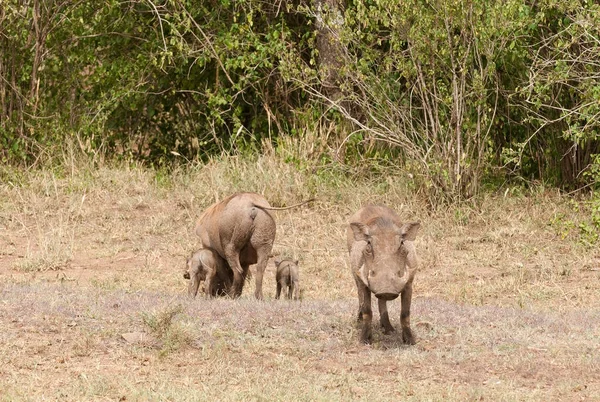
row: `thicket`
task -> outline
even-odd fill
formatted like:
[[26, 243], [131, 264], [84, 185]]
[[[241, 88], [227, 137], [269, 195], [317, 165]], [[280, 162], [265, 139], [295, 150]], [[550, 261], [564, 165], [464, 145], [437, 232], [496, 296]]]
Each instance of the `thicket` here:
[[290, 138], [307, 139], [316, 144], [306, 156], [318, 165], [335, 163], [397, 166], [416, 177], [419, 184], [431, 197], [452, 198], [475, 195], [483, 185], [509, 180], [540, 181], [568, 189], [597, 188], [600, 175], [600, 6], [594, 1], [542, 0], [537, 2], [432, 0], [302, 1], [260, 0], [132, 0], [128, 1], [0, 0], [0, 157], [3, 163], [30, 165], [71, 142], [87, 153], [139, 159], [159, 165], [179, 159], [197, 160], [225, 152], [258, 152], [266, 141], [277, 148]]

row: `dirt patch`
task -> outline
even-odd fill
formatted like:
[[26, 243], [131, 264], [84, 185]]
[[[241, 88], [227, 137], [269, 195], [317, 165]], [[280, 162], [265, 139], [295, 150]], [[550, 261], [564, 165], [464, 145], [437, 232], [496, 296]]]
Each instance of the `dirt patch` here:
[[[141, 398], [143, 386], [171, 383], [167, 389], [175, 394], [178, 382], [199, 370], [199, 365], [209, 364], [219, 370], [228, 370], [232, 365], [253, 372], [252, 378], [261, 382], [272, 376], [279, 378], [282, 366], [287, 367], [288, 382], [302, 382], [307, 375], [312, 382], [307, 389], [292, 389], [290, 396], [302, 397], [305, 392], [322, 392], [328, 397], [377, 395], [376, 389], [390, 383], [398, 385], [382, 395], [384, 399], [420, 394], [419, 388], [435, 382], [433, 390], [439, 396], [451, 391], [468, 398], [477, 387], [487, 395], [505, 394], [527, 399], [554, 398], [569, 395], [575, 388], [577, 396], [592, 397], [599, 391], [598, 346], [594, 341], [600, 334], [600, 314], [574, 310], [570, 314], [546, 313], [507, 308], [463, 306], [438, 299], [419, 298], [414, 301], [415, 328], [419, 341], [415, 347], [401, 346], [397, 334], [385, 335], [376, 330], [374, 346], [356, 345], [355, 325], [352, 321], [354, 300], [263, 303], [250, 299], [190, 300], [177, 293], [111, 291], [77, 287], [70, 284], [6, 285], [2, 290], [2, 380], [9, 389], [28, 389], [31, 397], [62, 398], [61, 387], [69, 391], [68, 399], [84, 398], [94, 392], [92, 384], [85, 385], [85, 378], [111, 378], [118, 374], [128, 381], [135, 377], [141, 382], [133, 389]], [[166, 334], [156, 339], [143, 316], [160, 313], [175, 305], [181, 306], [181, 312], [171, 324], [186, 332], [189, 341], [165, 353]], [[237, 398], [247, 389], [254, 389], [242, 371], [226, 381]], [[194, 393], [221, 386], [222, 377], [208, 376], [195, 386]], [[140, 334], [153, 338], [147, 342], [130, 342], [125, 335]], [[32, 377], [48, 386], [32, 392]], [[69, 381], [70, 377], [79, 379], [77, 389]], [[107, 397], [117, 394], [107, 390], [100, 394]], [[427, 322], [426, 330], [421, 332], [419, 322]]]

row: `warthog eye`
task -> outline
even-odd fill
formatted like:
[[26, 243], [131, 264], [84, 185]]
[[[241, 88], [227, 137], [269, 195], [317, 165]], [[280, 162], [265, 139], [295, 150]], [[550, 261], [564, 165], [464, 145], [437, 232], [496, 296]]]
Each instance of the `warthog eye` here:
[[368, 240], [364, 252], [367, 254], [371, 255], [373, 252], [373, 250], [372, 245], [370, 240]]
[[398, 248], [398, 252], [403, 255], [405, 255], [409, 252], [408, 251], [405, 246], [405, 241], [403, 240], [402, 239]]
[[402, 256], [406, 256], [408, 254], [408, 250], [403, 246], [400, 246], [398, 249], [399, 254]]
[[368, 276], [371, 277], [375, 276], [375, 271], [373, 270], [369, 270]]

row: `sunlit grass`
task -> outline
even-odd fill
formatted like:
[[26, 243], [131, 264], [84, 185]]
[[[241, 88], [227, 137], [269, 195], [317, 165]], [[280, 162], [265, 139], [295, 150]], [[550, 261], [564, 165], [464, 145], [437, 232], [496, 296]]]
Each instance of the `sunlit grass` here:
[[[586, 208], [574, 209], [573, 201], [547, 188], [482, 194], [476, 199], [442, 208], [424, 202], [401, 169], [389, 169], [384, 175], [311, 162], [298, 163], [302, 156], [268, 149], [261, 157], [232, 156], [166, 170], [156, 170], [129, 163], [89, 163], [83, 159], [68, 167], [15, 172], [4, 166], [0, 186], [0, 325], [0, 360], [4, 368], [0, 377], [1, 400], [207, 400], [393, 400], [556, 400], [598, 396], [597, 340], [600, 335], [600, 251], [580, 241], [576, 226], [558, 225], [556, 216], [575, 222], [588, 220]], [[183, 271], [186, 256], [199, 245], [193, 230], [195, 220], [208, 205], [236, 191], [261, 191], [273, 206], [288, 206], [314, 196], [317, 202], [287, 211], [275, 212], [277, 235], [272, 254], [299, 260], [302, 301], [275, 300], [275, 265], [270, 261], [264, 280], [265, 302], [253, 300], [254, 278], [249, 279], [239, 300], [187, 298]], [[413, 347], [404, 346], [395, 335], [386, 335], [375, 325], [373, 347], [359, 346], [355, 319], [358, 302], [349, 269], [345, 242], [347, 217], [365, 203], [384, 203], [397, 210], [401, 217], [423, 222], [416, 244], [421, 263], [414, 285], [412, 321], [419, 342]], [[124, 341], [123, 333], [146, 333], [152, 341], [138, 344]], [[390, 302], [391, 323], [399, 326], [400, 302]]]

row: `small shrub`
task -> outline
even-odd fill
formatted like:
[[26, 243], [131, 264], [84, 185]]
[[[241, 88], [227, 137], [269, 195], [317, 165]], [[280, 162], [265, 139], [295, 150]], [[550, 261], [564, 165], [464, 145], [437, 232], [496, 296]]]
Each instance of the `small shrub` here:
[[159, 342], [161, 348], [159, 353], [162, 358], [170, 353], [174, 352], [191, 343], [192, 339], [191, 335], [183, 328], [174, 321], [175, 317], [184, 311], [184, 307], [179, 304], [177, 305], [168, 307], [164, 310], [151, 313], [143, 313], [142, 318], [144, 323]]

